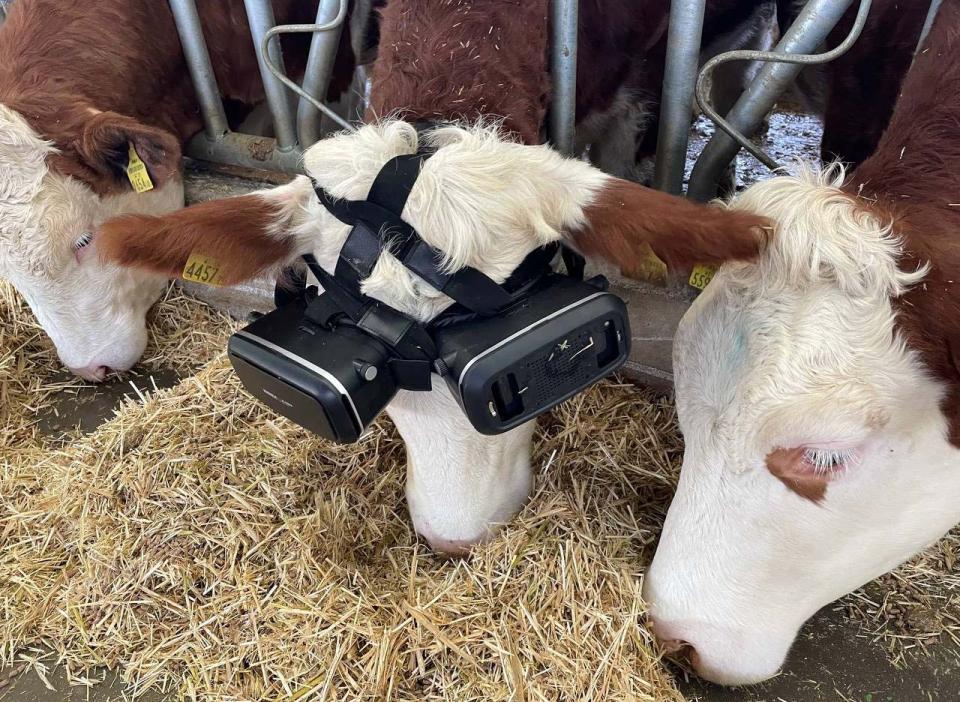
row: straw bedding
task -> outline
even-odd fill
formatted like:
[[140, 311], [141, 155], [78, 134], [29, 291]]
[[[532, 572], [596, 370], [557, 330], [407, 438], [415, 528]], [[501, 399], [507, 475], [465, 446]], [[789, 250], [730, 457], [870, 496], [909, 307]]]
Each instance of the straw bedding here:
[[[207, 360], [203, 368], [172, 388], [129, 400], [97, 432], [68, 441], [40, 441], [33, 416], [53, 390], [55, 358], [8, 289], [0, 299], [0, 377], [4, 395], [4, 463], [0, 477], [0, 653], [8, 662], [26, 647], [49, 646], [78, 677], [90, 665], [115, 666], [138, 690], [159, 684], [189, 699], [212, 700], [681, 700], [644, 627], [641, 579], [676, 478], [681, 449], [671, 404], [614, 381], [605, 383], [567, 403], [542, 423], [534, 459], [538, 484], [528, 507], [500, 537], [465, 561], [440, 560], [415, 539], [403, 501], [403, 446], [386, 421], [357, 447], [329, 445], [257, 405], [242, 392], [220, 351], [233, 323], [185, 298], [161, 310], [155, 322], [162, 345], [151, 357], [186, 370]], [[900, 633], [891, 603], [914, 602], [916, 590], [940, 597], [957, 583], [942, 567], [955, 542], [947, 541], [915, 564], [877, 585], [869, 597], [887, 599], [876, 609], [856, 597], [847, 601], [871, 629]], [[935, 635], [952, 628], [957, 621], [947, 614], [931, 626]]]
[[[670, 489], [679, 449], [670, 406], [612, 382], [568, 405], [545, 425], [537, 452], [538, 490], [529, 507], [504, 536], [465, 562], [435, 558], [414, 536], [403, 504], [403, 446], [385, 422], [359, 447], [330, 446], [258, 406], [243, 393], [224, 359], [219, 357], [177, 386], [129, 402], [94, 434], [59, 446], [17, 450], [1, 477], [0, 642], [8, 659], [24, 645], [46, 643], [77, 673], [90, 664], [114, 665], [139, 686], [160, 682], [198, 699], [272, 699], [295, 695], [317, 699], [603, 699], [680, 700], [643, 627], [638, 570], [650, 557], [650, 545]], [[601, 422], [613, 436], [597, 440]]]

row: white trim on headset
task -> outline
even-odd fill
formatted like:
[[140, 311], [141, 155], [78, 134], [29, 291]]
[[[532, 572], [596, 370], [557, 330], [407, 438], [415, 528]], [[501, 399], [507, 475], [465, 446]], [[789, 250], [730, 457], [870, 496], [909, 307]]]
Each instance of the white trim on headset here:
[[554, 318], [603, 295], [612, 295], [612, 293], [605, 291], [600, 291], [556, 311], [532, 324], [527, 326], [504, 339], [469, 361], [460, 374], [458, 381], [458, 387], [462, 396], [464, 378], [474, 364], [483, 358], [505, 345], [535, 328]]
[[241, 337], [251, 342], [267, 348], [283, 356], [297, 364], [321, 376], [346, 398], [352, 411], [359, 433], [365, 428], [350, 394], [337, 378], [324, 369], [308, 361], [269, 341], [241, 330], [236, 332], [236, 336]]

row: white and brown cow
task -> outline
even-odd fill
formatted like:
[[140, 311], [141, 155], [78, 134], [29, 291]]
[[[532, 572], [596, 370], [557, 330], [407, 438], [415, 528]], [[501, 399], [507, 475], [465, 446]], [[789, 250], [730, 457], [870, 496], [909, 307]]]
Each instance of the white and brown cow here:
[[[699, 205], [608, 176], [579, 160], [564, 158], [548, 147], [513, 143], [494, 127], [448, 125], [420, 134], [406, 122], [388, 121], [319, 142], [305, 154], [305, 166], [312, 179], [335, 197], [363, 200], [382, 165], [396, 155], [414, 153], [423, 138], [439, 149], [423, 166], [404, 210], [404, 217], [428, 243], [445, 253], [449, 267], [473, 266], [501, 283], [534, 248], [561, 239], [617, 262], [641, 261], [647, 243], [665, 260], [679, 263], [755, 256], [765, 236], [765, 220], [749, 213]], [[482, 436], [471, 426], [444, 382], [438, 379], [431, 392], [400, 392], [386, 409], [406, 443], [408, 459], [407, 498], [416, 529], [440, 552], [460, 552], [495, 533], [496, 526], [510, 520], [526, 500], [531, 485], [532, 421], [500, 436]], [[125, 217], [105, 224], [94, 237], [94, 252], [111, 261], [171, 276], [179, 276], [192, 252], [216, 258], [227, 283], [242, 281], [312, 251], [322, 266], [331, 272], [349, 229], [319, 204], [310, 179], [302, 177], [287, 186], [247, 196], [202, 204], [162, 217]], [[452, 302], [385, 253], [362, 285], [363, 292], [421, 320], [430, 320]]]
[[[428, 242], [447, 253], [451, 267], [471, 265], [501, 282], [534, 247], [566, 236], [587, 253], [604, 255], [628, 270], [643, 264], [642, 243], [649, 243], [666, 261], [689, 262], [691, 247], [711, 260], [754, 255], [763, 236], [762, 217], [695, 205], [610, 177], [580, 161], [563, 158], [539, 142], [547, 106], [547, 1], [438, 3], [431, 0], [390, 0], [380, 13], [380, 47], [371, 74], [370, 127], [322, 142], [309, 150], [304, 160], [308, 174], [335, 196], [363, 199], [378, 171], [390, 157], [415, 151], [420, 137], [408, 123], [375, 121], [377, 115], [401, 114], [410, 119], [500, 126], [448, 126], [430, 132], [429, 140], [442, 148], [425, 165], [404, 214]], [[518, 511], [530, 490], [533, 421], [497, 437], [482, 436], [472, 428], [443, 381], [429, 393], [401, 392], [387, 408], [408, 448], [407, 497], [416, 528], [438, 550], [457, 553], [486, 538]], [[161, 219], [133, 218], [108, 225], [94, 242], [108, 260], [179, 276], [192, 250], [223, 258], [228, 282], [243, 280], [310, 250], [330, 270], [348, 230], [318, 205], [309, 180], [302, 177], [286, 188], [193, 209]], [[434, 317], [451, 301], [419, 280], [390, 257], [384, 255], [363, 288], [367, 293], [423, 321]], [[622, 0], [603, 4], [620, 12], [608, 17], [594, 3], [585, 6], [581, 27], [597, 33], [628, 16]], [[617, 91], [615, 82], [581, 95], [585, 109], [598, 108]], [[643, 3], [657, 17], [666, 17], [662, 2]], [[631, 34], [639, 32], [643, 22], [631, 16]], [[713, 5], [742, 4], [743, 0], [724, 0]]]
[[680, 480], [645, 587], [658, 635], [673, 649], [684, 649], [701, 676], [725, 684], [753, 683], [776, 674], [802, 624], [819, 608], [901, 563], [960, 521], [960, 0], [945, 0], [928, 41], [907, 77], [889, 125], [874, 154], [848, 178], [840, 167], [754, 184], [733, 205], [734, 209], [762, 212], [775, 220], [776, 234], [756, 261], [726, 264], [683, 320], [675, 341], [676, 399], [686, 446]]
[[[102, 380], [108, 369], [127, 369], [138, 360], [146, 344], [145, 313], [164, 287], [164, 279], [103, 266], [82, 255], [91, 231], [103, 220], [127, 212], [162, 214], [184, 205], [180, 169], [181, 145], [203, 126], [168, 2], [139, 0], [18, 0], [7, 8], [8, 18], [0, 28], [0, 276], [9, 279], [22, 294], [54, 342], [63, 363], [88, 380]], [[217, 78], [225, 98], [248, 105], [263, 97], [259, 74], [242, 1], [197, 3]], [[135, 194], [125, 174], [131, 144], [145, 164], [155, 188], [143, 194]], [[316, 4], [294, 0], [275, 0], [274, 7], [279, 21], [309, 21]], [[294, 67], [303, 53], [293, 51]], [[339, 72], [350, 76], [349, 65]]]

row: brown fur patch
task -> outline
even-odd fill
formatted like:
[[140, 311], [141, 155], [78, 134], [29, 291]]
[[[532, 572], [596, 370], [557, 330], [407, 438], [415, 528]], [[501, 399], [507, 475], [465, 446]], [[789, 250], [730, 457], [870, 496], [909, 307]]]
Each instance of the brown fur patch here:
[[411, 0], [390, 0], [381, 14], [379, 51], [372, 73], [372, 94], [367, 119], [372, 120], [398, 113], [408, 120], [476, 120], [483, 117], [504, 119], [504, 127], [526, 143], [540, 143], [540, 132], [546, 110], [549, 85], [547, 58], [548, 0], [468, 0], [459, 2]]
[[728, 260], [754, 258], [760, 253], [772, 231], [772, 225], [766, 218], [746, 212], [699, 204], [626, 181], [613, 178], [585, 210], [588, 226], [572, 235], [574, 243], [584, 254], [599, 256], [620, 266], [625, 275], [635, 275], [646, 253], [646, 244], [671, 267], [682, 267], [698, 263], [718, 263]]
[[[202, 120], [168, 3], [121, 0], [33, 0], [12, 3], [0, 32], [0, 103], [22, 114], [40, 135], [53, 142], [62, 153], [49, 163], [55, 171], [81, 179], [101, 194], [125, 186], [103, 162], [112, 156], [81, 150], [105, 136], [102, 123], [93, 135], [83, 133], [96, 110], [117, 115], [143, 139], [148, 158], [158, 145], [169, 157], [173, 143], [181, 144], [202, 129]], [[263, 98], [262, 84], [242, 0], [199, 1], [198, 8], [215, 74], [224, 97], [250, 106]], [[317, 4], [299, 0], [273, 0], [277, 23], [313, 22]], [[303, 70], [310, 35], [285, 38], [287, 68], [293, 76]], [[354, 69], [348, 34], [345, 30], [331, 91], [345, 89]], [[152, 164], [156, 180], [165, 180], [173, 162], [167, 157]]]
[[800, 473], [790, 469], [795, 463], [802, 460], [804, 449], [800, 448], [786, 449], [781, 448], [771, 451], [766, 458], [767, 469], [789, 489], [801, 497], [817, 504], [824, 499], [829, 481], [828, 477], [821, 475]]
[[900, 267], [909, 271], [928, 261], [933, 267], [925, 280], [895, 302], [898, 313], [898, 327], [912, 349], [916, 350], [933, 376], [943, 381], [946, 391], [942, 407], [949, 423], [951, 443], [960, 448], [960, 368], [957, 363], [957, 350], [960, 346], [960, 0], [944, 0], [932, 32], [904, 83], [902, 95], [875, 154], [858, 168], [845, 190], [863, 196], [869, 205], [893, 220], [894, 231], [904, 239], [905, 248]]
[[[368, 121], [400, 112], [407, 120], [474, 120], [480, 117], [504, 117], [506, 128], [526, 143], [539, 143], [549, 100], [549, 3], [545, 0], [389, 0], [380, 13], [378, 55], [372, 71], [373, 86]], [[577, 119], [610, 108], [621, 86], [643, 99], [653, 116], [646, 131], [656, 136], [670, 0], [605, 0], [580, 4], [578, 43]], [[703, 44], [736, 29], [755, 8], [755, 0], [707, 0]]]
[[277, 203], [259, 195], [248, 195], [204, 203], [160, 217], [133, 215], [116, 218], [104, 224], [95, 235], [94, 247], [103, 260], [144, 269], [171, 277], [180, 277], [191, 254], [202, 254], [215, 260], [219, 265], [224, 284], [229, 285], [249, 280], [268, 269], [288, 260], [292, 254], [293, 238], [282, 239], [270, 233], [282, 225], [282, 211]]

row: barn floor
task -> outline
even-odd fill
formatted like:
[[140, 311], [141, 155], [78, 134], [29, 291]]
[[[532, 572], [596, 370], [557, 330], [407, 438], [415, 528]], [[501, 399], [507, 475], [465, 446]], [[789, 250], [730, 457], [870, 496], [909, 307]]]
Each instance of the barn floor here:
[[[745, 690], [726, 690], [685, 678], [683, 671], [675, 670], [681, 691], [690, 699], [702, 702], [833, 702], [839, 700], [861, 702], [907, 702], [957, 699], [960, 688], [960, 647], [946, 636], [929, 646], [926, 654], [907, 654], [897, 666], [891, 662], [887, 639], [869, 634], [860, 621], [850, 616], [852, 597], [822, 611], [805, 627], [782, 675], [762, 686]], [[69, 700], [100, 702], [124, 698], [124, 686], [108, 672], [93, 673], [90, 679], [104, 681], [92, 687], [69, 685], [63, 673], [49, 660], [49, 674], [42, 678], [34, 671], [24, 672], [21, 666], [0, 671], [0, 702], [65, 702]], [[61, 394], [45, 416], [43, 431], [52, 436], [78, 425], [86, 432], [94, 429], [109, 416], [120, 400], [133, 391], [126, 381], [118, 381], [99, 387], [84, 387], [77, 394]], [[787, 162], [799, 157], [814, 158], [819, 134], [815, 121], [789, 113], [773, 115], [768, 145], [776, 159]], [[740, 180], [749, 182], [766, 174], [741, 156]], [[694, 148], [703, 144], [712, 130], [701, 121], [693, 129]], [[178, 379], [177, 372], [163, 371], [153, 375], [158, 387], [172, 386]], [[139, 698], [151, 702], [169, 699], [160, 693], [150, 692]]]
[[[905, 665], [898, 668], [893, 665], [882, 643], [868, 638], [860, 623], [847, 616], [843, 602], [822, 610], [805, 628], [782, 675], [761, 687], [744, 690], [726, 690], [691, 679], [684, 681], [684, 672], [676, 670], [681, 691], [690, 699], [705, 702], [912, 702], [956, 699], [960, 685], [960, 647], [952, 643], [941, 643], [930, 648], [929, 655], [908, 656]], [[93, 687], [69, 686], [65, 677], [50, 661], [51, 672], [45, 681], [32, 672], [16, 675], [16, 670], [0, 672], [0, 701], [5, 702], [105, 702], [122, 698], [125, 687], [108, 673], [93, 674], [93, 679], [104, 678], [104, 682]], [[114, 406], [132, 390], [123, 380], [99, 387], [84, 386], [76, 395], [62, 395], [50, 409], [44, 424], [44, 431], [54, 434], [79, 424], [84, 430], [93, 429], [112, 414]], [[153, 375], [158, 387], [174, 385], [178, 375], [171, 371]], [[140, 698], [146, 702], [160, 702], [169, 699], [159, 693], [151, 692]]]

